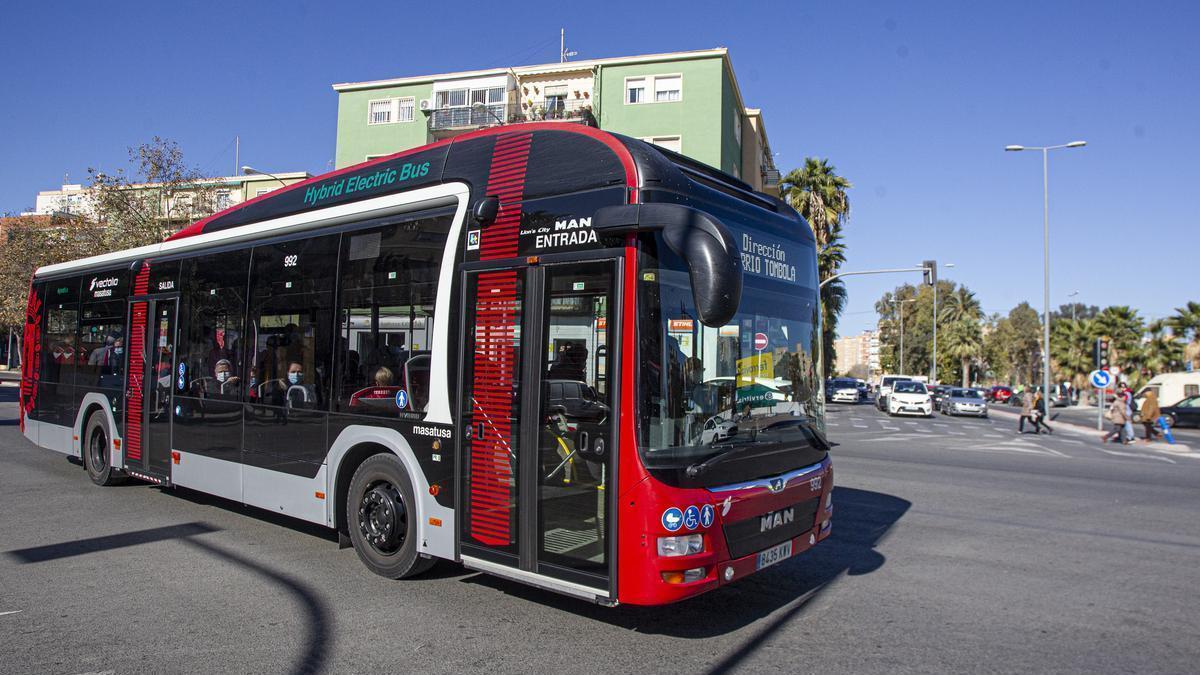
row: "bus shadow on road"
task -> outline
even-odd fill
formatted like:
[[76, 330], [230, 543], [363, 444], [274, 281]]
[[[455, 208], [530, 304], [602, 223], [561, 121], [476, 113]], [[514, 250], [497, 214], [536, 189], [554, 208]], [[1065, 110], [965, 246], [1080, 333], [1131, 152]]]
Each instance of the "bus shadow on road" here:
[[911, 506], [911, 502], [895, 496], [866, 490], [839, 486], [834, 489], [834, 531], [828, 539], [812, 549], [776, 566], [740, 581], [678, 604], [664, 607], [621, 606], [614, 608], [604, 608], [486, 575], [467, 576], [464, 581], [485, 586], [553, 608], [640, 632], [699, 639], [731, 633], [780, 611], [744, 645], [724, 659], [712, 672], [720, 672], [731, 669], [792, 620], [801, 616], [837, 579], [870, 574], [883, 566], [887, 559], [876, 549]]

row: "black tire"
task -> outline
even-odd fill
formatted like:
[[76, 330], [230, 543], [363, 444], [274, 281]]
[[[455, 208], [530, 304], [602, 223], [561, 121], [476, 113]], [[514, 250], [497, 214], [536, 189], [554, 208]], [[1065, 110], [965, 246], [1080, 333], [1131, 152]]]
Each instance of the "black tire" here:
[[1166, 416], [1168, 427], [1174, 429], [1177, 425], [1177, 419], [1175, 413], [1168, 413]]
[[81, 450], [85, 467], [92, 482], [100, 486], [111, 486], [121, 483], [124, 479], [120, 472], [112, 468], [109, 462], [111, 437], [106, 418], [103, 412], [97, 411], [89, 417], [84, 427], [85, 431], [82, 441]]
[[348, 492], [346, 508], [348, 530], [353, 546], [361, 561], [373, 572], [386, 578], [397, 579], [414, 576], [428, 570], [434, 563], [434, 559], [421, 557], [417, 550], [419, 528], [414, 507], [416, 500], [408, 473], [399, 458], [391, 454], [377, 454], [364, 461], [354, 473]]

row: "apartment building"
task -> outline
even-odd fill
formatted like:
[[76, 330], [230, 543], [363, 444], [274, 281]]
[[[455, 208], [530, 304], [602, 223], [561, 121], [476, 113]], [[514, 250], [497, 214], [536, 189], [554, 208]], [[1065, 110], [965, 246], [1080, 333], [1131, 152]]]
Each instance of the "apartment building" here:
[[[308, 172], [288, 172], [275, 174], [263, 173], [211, 178], [184, 185], [166, 185], [158, 183], [144, 183], [131, 185], [128, 189], [137, 192], [142, 200], [162, 220], [169, 223], [186, 223], [265, 194], [275, 189], [311, 178]], [[59, 189], [38, 191], [34, 210], [21, 215], [71, 215], [95, 219], [97, 214], [93, 189], [80, 184], [63, 184]]]
[[386, 80], [333, 84], [338, 96], [336, 165], [340, 168], [487, 126], [539, 121], [589, 125], [649, 141], [735, 175], [759, 190], [778, 194], [779, 173], [774, 164], [761, 110], [745, 106], [726, 48], [587, 60], [528, 66], [503, 66], [486, 70], [400, 77]]
[[841, 374], [849, 374], [857, 369], [860, 373], [865, 373], [867, 379], [873, 378], [881, 371], [879, 358], [880, 344], [880, 335], [878, 330], [865, 330], [860, 335], [841, 337], [835, 340], [836, 362], [835, 372]]

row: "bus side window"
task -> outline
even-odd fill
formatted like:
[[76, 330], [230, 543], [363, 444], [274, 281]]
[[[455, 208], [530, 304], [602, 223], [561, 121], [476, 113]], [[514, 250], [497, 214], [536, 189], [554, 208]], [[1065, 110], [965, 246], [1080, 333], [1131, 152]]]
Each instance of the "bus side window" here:
[[79, 341], [78, 346], [80, 353], [76, 382], [78, 386], [121, 389], [127, 354], [125, 326], [126, 303], [121, 301], [83, 303], [81, 311]]
[[336, 349], [337, 369], [335, 408], [339, 412], [396, 417], [403, 412], [423, 413], [428, 405], [431, 351], [437, 283], [453, 213], [447, 212], [410, 216], [405, 221], [344, 234], [341, 247]]
[[185, 302], [177, 356], [185, 366], [186, 383], [183, 395], [239, 402], [243, 390], [241, 374], [244, 355], [244, 333], [243, 324], [249, 256], [248, 249], [209, 255], [187, 260], [183, 262], [182, 289]]
[[252, 403], [323, 411], [328, 409], [333, 292], [339, 234], [259, 246], [254, 249], [251, 279], [251, 297], [248, 327], [253, 345], [248, 398]]

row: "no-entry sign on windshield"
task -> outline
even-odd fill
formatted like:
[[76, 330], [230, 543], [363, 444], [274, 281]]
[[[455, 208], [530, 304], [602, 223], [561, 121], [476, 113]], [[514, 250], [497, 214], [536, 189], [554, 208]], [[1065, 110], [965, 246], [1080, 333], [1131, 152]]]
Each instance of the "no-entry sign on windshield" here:
[[754, 343], [755, 349], [760, 351], [766, 349], [768, 345], [768, 339], [766, 334], [761, 332], [755, 333]]

